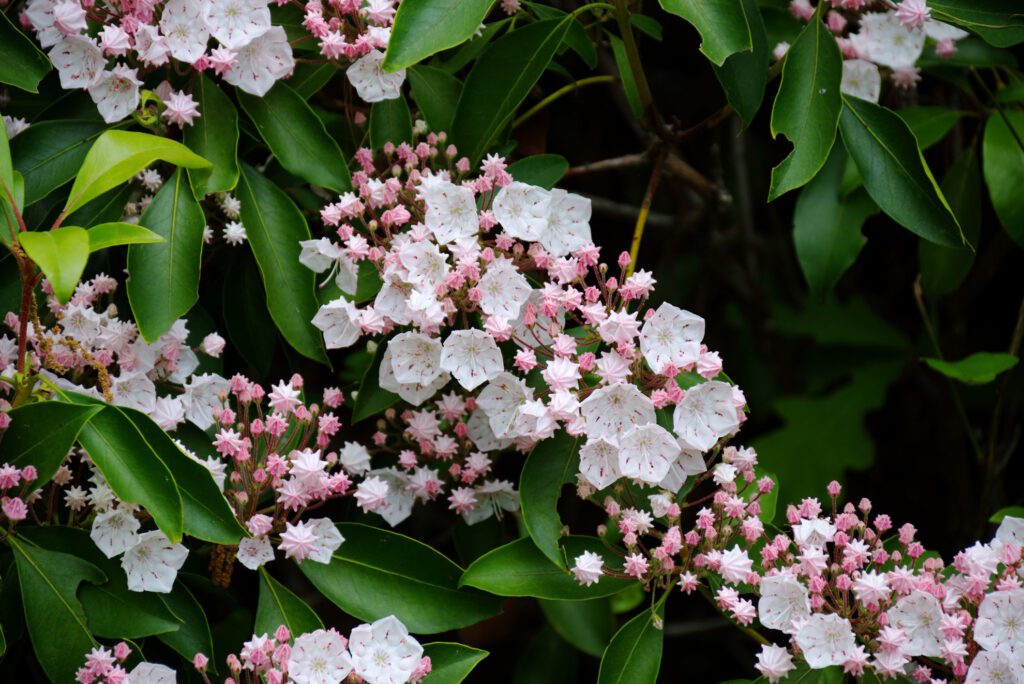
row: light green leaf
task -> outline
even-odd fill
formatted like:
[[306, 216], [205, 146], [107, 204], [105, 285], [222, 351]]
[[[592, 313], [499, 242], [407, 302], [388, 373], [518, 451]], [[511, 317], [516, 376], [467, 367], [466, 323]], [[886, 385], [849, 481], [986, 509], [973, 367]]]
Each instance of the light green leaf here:
[[751, 49], [734, 53], [727, 58], [722, 65], [713, 67], [715, 73], [726, 94], [728, 100], [744, 122], [745, 127], [750, 125], [761, 106], [767, 83], [767, 73], [770, 56], [770, 48], [761, 11], [755, 0], [740, 0], [740, 7], [746, 18], [751, 37]]
[[559, 544], [562, 526], [557, 507], [563, 485], [574, 481], [579, 465], [578, 451], [581, 439], [561, 431], [552, 438], [539, 442], [532, 450], [523, 467], [520, 482], [520, 498], [523, 522], [536, 547], [555, 565], [563, 566], [564, 558]]
[[993, 45], [999, 47], [1009, 47], [1024, 41], [1024, 14], [1014, 3], [1003, 0], [929, 0], [928, 4], [934, 19], [958, 25], [976, 33]]
[[664, 642], [664, 635], [660, 624], [655, 625], [655, 618], [660, 623], [664, 617], [664, 603], [659, 601], [656, 617], [650, 609], [645, 609], [639, 614], [624, 625], [614, 636], [602, 656], [597, 684], [653, 684], [658, 680]]
[[485, 50], [468, 75], [458, 104], [451, 131], [452, 139], [462, 155], [467, 156], [473, 164], [480, 160], [511, 119], [520, 103], [525, 99], [547, 67], [565, 36], [572, 18], [549, 20], [535, 22], [504, 35]]
[[740, 0], [658, 0], [664, 10], [681, 17], [693, 25], [702, 36], [701, 51], [716, 65], [721, 66], [730, 55], [738, 52], [751, 50], [752, 44], [751, 33], [746, 15]]
[[287, 194], [251, 167], [244, 164], [238, 188], [238, 197], [242, 204], [241, 217], [265, 287], [269, 312], [279, 330], [292, 347], [308, 358], [328, 364], [321, 333], [310, 323], [318, 308], [315, 292], [315, 274], [299, 262], [300, 241], [310, 239], [310, 233], [304, 217]]
[[563, 156], [555, 154], [541, 154], [520, 159], [509, 165], [507, 171], [516, 181], [550, 189], [565, 176], [569, 168], [569, 163]]
[[238, 115], [234, 105], [220, 87], [202, 73], [196, 75], [191, 91], [197, 102], [201, 116], [183, 130], [183, 141], [196, 154], [210, 161], [213, 166], [209, 173], [193, 174], [191, 178], [195, 193], [201, 197], [207, 194], [232, 190], [238, 182], [239, 172], [237, 149], [239, 138]]
[[989, 522], [996, 524], [1000, 523], [1007, 517], [1024, 518], [1024, 506], [1011, 506], [1000, 509], [989, 518]]
[[188, 312], [198, 300], [203, 234], [206, 222], [203, 210], [195, 196], [185, 173], [179, 169], [164, 183], [140, 218], [140, 222], [163, 239], [159, 244], [131, 246], [128, 251], [128, 269], [130, 277], [127, 283], [127, 295], [142, 337], [149, 342], [153, 342], [170, 330], [176, 320]]
[[50, 60], [35, 45], [32, 41], [15, 26], [7, 15], [0, 11], [0, 64], [0, 83], [6, 83], [32, 93], [37, 93], [38, 84], [51, 68]]
[[292, 173], [315, 185], [337, 192], [351, 190], [351, 179], [345, 159], [337, 143], [327, 132], [323, 123], [302, 97], [285, 82], [279, 81], [262, 98], [237, 90], [240, 104], [255, 125], [260, 135], [283, 167]]
[[422, 684], [459, 684], [465, 680], [478, 663], [482, 661], [489, 653], [483, 650], [456, 643], [444, 642], [434, 642], [424, 644], [424, 655], [431, 658], [432, 672], [422, 680]]
[[601, 657], [613, 634], [615, 625], [610, 598], [600, 598], [591, 600], [573, 601], [539, 600], [540, 607], [551, 625], [562, 638], [580, 650], [594, 657]]
[[[972, 244], [977, 244], [980, 236], [982, 218], [981, 189], [981, 176], [976, 148], [970, 147], [959, 157], [943, 179], [941, 187], [962, 228], [967, 239]], [[941, 246], [925, 240], [919, 240], [919, 258], [923, 291], [930, 298], [937, 298], [954, 291], [960, 286], [973, 264], [975, 255], [971, 250]]]
[[399, 5], [383, 65], [385, 70], [392, 72], [409, 67], [438, 52], [455, 46], [471, 38], [480, 26], [495, 0], [413, 0]]
[[388, 141], [397, 147], [402, 143], [412, 143], [412, 117], [404, 96], [398, 98], [372, 103], [369, 121], [369, 128], [371, 145], [374, 150], [381, 150]]
[[86, 265], [90, 251], [88, 234], [83, 228], [75, 226], [65, 226], [53, 231], [25, 232], [18, 234], [19, 242], [29, 257], [42, 271], [51, 284], [55, 295], [61, 303], [67, 303], [73, 294]]
[[949, 378], [971, 385], [978, 385], [990, 383], [1000, 374], [1015, 367], [1019, 361], [1018, 357], [1004, 353], [977, 352], [965, 358], [954, 362], [946, 361], [935, 358], [927, 358], [921, 359], [930, 367]]
[[418, 65], [408, 70], [408, 77], [411, 88], [411, 95], [419, 110], [431, 130], [437, 132], [450, 132], [456, 108], [463, 86], [462, 82], [454, 76], [444, 70], [426, 65]]
[[[569, 570], [554, 564], [541, 552], [529, 538], [522, 538], [500, 547], [479, 558], [467, 568], [461, 580], [462, 585], [475, 587], [499, 596], [532, 596], [538, 598], [561, 600], [581, 600], [597, 598], [617, 593], [630, 585], [632, 581], [602, 576], [599, 582], [590, 586], [581, 586]], [[576, 557], [586, 551], [598, 553], [604, 557], [609, 567], [621, 566], [621, 561], [608, 551], [600, 540], [592, 537], [572, 536], [563, 538], [562, 547], [569, 565], [573, 565]]]
[[13, 550], [27, 627], [36, 656], [50, 680], [56, 682], [71, 682], [75, 680], [75, 673], [82, 663], [83, 654], [97, 645], [88, 628], [84, 611], [76, 596], [77, 588], [82, 582], [103, 583], [107, 579], [97, 567], [73, 555], [42, 549], [12, 535], [7, 540]]
[[400, 400], [398, 395], [383, 389], [379, 385], [379, 374], [381, 361], [386, 348], [385, 343], [380, 343], [375, 351], [372, 362], [367, 368], [363, 376], [356, 394], [353, 410], [352, 420], [353, 424], [380, 414]]
[[94, 252], [111, 247], [124, 245], [160, 243], [166, 241], [162, 236], [140, 225], [118, 222], [110, 222], [97, 225], [87, 230], [90, 252]]
[[963, 246], [963, 238], [959, 225], [923, 157], [911, 130], [903, 120], [892, 111], [861, 99], [845, 96], [840, 126], [846, 150], [855, 161], [869, 195], [886, 214], [912, 232], [927, 240], [951, 247]]
[[294, 636], [324, 628], [323, 623], [313, 610], [300, 598], [272, 577], [262, 566], [259, 570], [260, 576], [260, 583], [258, 603], [253, 633], [258, 635], [264, 633], [273, 634], [279, 625], [285, 625]]
[[1017, 139], [1024, 140], [1024, 112], [1009, 110], [1004, 112], [1017, 135], [1016, 139], [999, 112], [992, 113], [986, 123], [983, 142], [983, 172], [989, 196], [1002, 226], [1018, 245], [1024, 248], [1024, 204], [1021, 200], [1021, 189], [1024, 185], [1024, 153]]
[[344, 611], [361, 620], [372, 621], [393, 613], [413, 633], [430, 634], [462, 628], [498, 614], [501, 601], [472, 590], [459, 588], [461, 568], [434, 549], [406, 536], [357, 523], [339, 523], [338, 528], [346, 540], [335, 553], [330, 564], [303, 562], [299, 568], [324, 595]]
[[817, 174], [827, 159], [835, 140], [842, 102], [840, 88], [842, 77], [842, 57], [833, 35], [820, 20], [815, 19], [808, 23], [788, 51], [783, 65], [782, 78], [772, 111], [771, 132], [774, 138], [783, 133], [793, 144], [795, 149], [772, 172], [769, 201], [805, 184]]
[[34, 123], [10, 142], [14, 168], [23, 174], [25, 186], [25, 206], [29, 206], [49, 195], [52, 191], [73, 179], [91, 147], [106, 127], [101, 121], [57, 120]]
[[38, 477], [30, 486], [30, 491], [46, 485], [64, 461], [83, 427], [101, 408], [56, 401], [45, 401], [20, 406], [10, 411], [11, 424], [2, 437], [3, 461], [20, 468], [31, 465], [37, 469]]

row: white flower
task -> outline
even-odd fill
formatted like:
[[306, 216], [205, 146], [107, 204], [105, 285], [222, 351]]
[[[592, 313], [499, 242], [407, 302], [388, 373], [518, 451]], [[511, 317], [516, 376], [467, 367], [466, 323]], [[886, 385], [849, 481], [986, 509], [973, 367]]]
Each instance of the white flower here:
[[237, 554], [237, 559], [242, 565], [251, 570], [256, 570], [264, 564], [274, 560], [274, 551], [271, 543], [269, 539], [266, 535], [261, 535], [256, 537], [248, 537], [244, 538], [239, 542]]
[[126, 551], [138, 543], [141, 524], [134, 516], [130, 506], [124, 505], [110, 508], [97, 514], [93, 521], [89, 536], [107, 558], [112, 558]]
[[881, 76], [877, 65], [869, 61], [858, 59], [844, 61], [841, 89], [843, 93], [873, 102], [878, 102], [881, 88]]
[[511, 322], [518, 318], [522, 307], [530, 298], [532, 290], [528, 281], [508, 259], [499, 256], [488, 268], [481, 278], [477, 286], [481, 293], [480, 306], [481, 310], [488, 315], [498, 315]]
[[1008, 591], [997, 591], [986, 595], [979, 607], [977, 620], [974, 627], [974, 639], [979, 645], [988, 650], [1014, 651], [1019, 655], [1024, 655], [1024, 589], [1015, 589]]
[[1008, 516], [1005, 516], [997, 529], [994, 539], [1005, 544], [1012, 543], [1018, 546], [1024, 546], [1024, 518]]
[[510, 482], [499, 480], [489, 480], [474, 489], [474, 493], [477, 504], [473, 509], [465, 511], [462, 515], [468, 525], [473, 525], [493, 516], [500, 517], [502, 511], [513, 512], [519, 509], [519, 499], [518, 494]]
[[523, 380], [507, 372], [503, 372], [494, 378], [480, 393], [477, 398], [477, 405], [486, 414], [493, 436], [501, 439], [514, 436], [509, 433], [523, 406], [533, 399], [533, 393]]
[[580, 473], [587, 482], [599, 490], [609, 486], [621, 477], [618, 464], [619, 450], [616, 445], [602, 438], [588, 440], [579, 450], [580, 462]]
[[799, 547], [811, 546], [822, 547], [833, 540], [837, 527], [827, 519], [816, 518], [814, 519], [805, 519], [792, 527], [793, 539]]
[[352, 670], [353, 664], [343, 639], [336, 631], [319, 629], [300, 636], [293, 642], [288, 663], [288, 678], [296, 684], [336, 684], [346, 679]]
[[176, 673], [172, 668], [162, 664], [146, 662], [141, 662], [133, 668], [124, 681], [128, 684], [177, 684]]
[[590, 551], [586, 551], [574, 559], [574, 563], [573, 572], [577, 581], [582, 585], [589, 586], [598, 582], [603, 573], [603, 559], [599, 554]]
[[[379, 50], [372, 50], [352, 64], [346, 71], [346, 75], [349, 81], [356, 90], [358, 95], [364, 102], [371, 103], [398, 98], [401, 93], [401, 85], [405, 82], [406, 72], [404, 68], [393, 73], [386, 73], [381, 66], [385, 53]], [[390, 141], [396, 144], [410, 141]]]
[[396, 380], [392, 365], [391, 346], [387, 346], [381, 360], [379, 376], [379, 385], [383, 389], [397, 394], [403, 399], [416, 407], [446, 385], [450, 378], [448, 372], [442, 372], [430, 384], [406, 383], [401, 383]]
[[[166, 39], [166, 43], [171, 54], [175, 59], [190, 64], [194, 62], [205, 53], [209, 36], [209, 32], [201, 18], [203, 8], [198, 0], [170, 0], [164, 7], [159, 24], [161, 31]], [[214, 5], [212, 1], [206, 5]]]
[[550, 204], [548, 214], [548, 225], [541, 235], [540, 241], [545, 250], [555, 257], [565, 256], [593, 242], [589, 223], [592, 210], [591, 199], [556, 188], [549, 192]]
[[855, 595], [858, 600], [867, 605], [877, 605], [888, 598], [891, 592], [888, 582], [886, 574], [877, 572], [872, 570], [872, 571], [862, 573], [853, 583], [852, 588]]
[[965, 684], [1017, 684], [1023, 680], [1019, 673], [1020, 668], [1014, 661], [1010, 654], [1003, 652], [981, 651], [975, 657], [968, 671]]
[[312, 528], [316, 536], [316, 540], [313, 549], [308, 556], [309, 559], [320, 563], [327, 564], [331, 562], [333, 554], [340, 546], [344, 542], [344, 538], [333, 522], [327, 518], [317, 518], [306, 521]]
[[[7, 139], [10, 140], [17, 136], [20, 133], [28, 129], [30, 125], [24, 118], [14, 117], [6, 115], [2, 115], [4, 127], [6, 131]], [[2, 364], [6, 366], [8, 364]]]
[[31, 0], [26, 7], [25, 14], [36, 31], [36, 38], [44, 49], [56, 44], [63, 36], [55, 25], [54, 18], [54, 10], [57, 0]]
[[912, 66], [921, 53], [925, 42], [925, 33], [922, 28], [908, 29], [901, 23], [894, 12], [868, 13], [860, 16], [860, 28], [857, 34], [850, 36], [850, 40], [859, 55], [879, 65], [898, 69]]
[[660, 488], [678, 493], [688, 476], [702, 474], [708, 469], [700, 451], [689, 449], [684, 446], [678, 458], [672, 465], [668, 474], [659, 484]]
[[474, 193], [468, 188], [456, 185], [448, 181], [436, 181], [428, 183], [424, 182], [420, 191], [426, 206], [425, 224], [433, 233], [439, 243], [446, 244], [454, 240], [475, 236], [479, 228], [477, 211]]
[[719, 573], [726, 582], [732, 584], [740, 584], [747, 581], [752, 571], [752, 561], [746, 551], [735, 544], [732, 548], [725, 551], [721, 554]]
[[656, 422], [655, 408], [653, 402], [634, 385], [621, 383], [598, 388], [580, 404], [581, 415], [585, 421], [585, 432], [590, 439], [602, 437], [615, 443], [626, 433], [636, 427]]
[[156, 399], [153, 409], [150, 411], [150, 415], [160, 428], [168, 432], [173, 431], [185, 420], [185, 414], [184, 405], [180, 397], [161, 397]]
[[652, 316], [645, 321], [639, 335], [640, 349], [649, 366], [656, 372], [660, 372], [665, 365], [670, 363], [681, 369], [698, 361], [705, 330], [704, 319], [666, 302], [661, 304]]
[[139, 535], [139, 542], [126, 552], [120, 562], [127, 576], [128, 590], [139, 592], [145, 591], [163, 593], [171, 592], [178, 570], [183, 566], [188, 554], [187, 548], [181, 544], [173, 544], [159, 529]]
[[349, 647], [354, 671], [369, 684], [405, 684], [419, 665], [423, 654], [423, 648], [415, 639], [410, 636], [405, 626], [394, 616], [388, 616], [378, 620], [371, 624], [364, 624], [352, 629], [349, 640]]
[[88, 89], [90, 95], [106, 123], [114, 123], [124, 118], [137, 108], [140, 100], [139, 87], [143, 83], [136, 77], [136, 71], [125, 65], [117, 65], [110, 71], [103, 71], [96, 81]]
[[284, 30], [281, 26], [273, 26], [263, 34], [237, 50], [236, 61], [223, 77], [225, 81], [240, 88], [247, 93], [261, 97], [266, 94], [277, 80], [284, 78], [291, 74], [295, 65], [291, 47]]
[[223, 230], [223, 237], [226, 243], [232, 246], [238, 246], [244, 243], [247, 239], [247, 232], [243, 224], [238, 221], [230, 221], [225, 226]]
[[757, 657], [756, 669], [773, 684], [787, 676], [789, 672], [795, 669], [790, 653], [786, 648], [775, 645], [765, 644]]
[[937, 598], [932, 595], [916, 589], [910, 594], [900, 599], [887, 613], [889, 625], [901, 629], [908, 637], [902, 648], [903, 655], [935, 657], [940, 656], [944, 641], [941, 631], [942, 608]]
[[480, 385], [495, 378], [504, 370], [501, 352], [492, 336], [479, 329], [453, 331], [444, 342], [440, 359], [440, 369], [450, 372], [464, 389], [471, 391]]
[[938, 42], [945, 40], [958, 41], [969, 36], [968, 32], [948, 24], [930, 18], [924, 25], [924, 30], [927, 36]]
[[730, 434], [738, 428], [739, 420], [733, 399], [732, 387], [726, 383], [715, 381], [710, 381], [698, 385], [686, 391], [684, 398], [676, 407], [673, 417], [673, 421], [676, 434], [688, 447], [702, 451], [707, 451], [721, 438]]
[[121, 373], [113, 380], [111, 389], [115, 405], [136, 409], [148, 414], [156, 408], [156, 386], [146, 375], [140, 372]]
[[202, 7], [202, 21], [211, 34], [225, 47], [237, 51], [250, 44], [257, 38], [267, 33], [271, 28], [271, 18], [267, 0], [204, 0]]
[[359, 323], [359, 312], [355, 305], [341, 296], [333, 301], [320, 307], [317, 313], [312, 320], [313, 325], [323, 332], [325, 344], [328, 349], [346, 348], [356, 343], [362, 335]]
[[377, 476], [370, 476], [363, 480], [358, 486], [354, 495], [358, 505], [365, 512], [375, 510], [386, 504], [390, 488], [388, 484], [381, 478]]
[[515, 181], [499, 191], [492, 205], [492, 209], [495, 216], [507, 234], [517, 239], [527, 241], [540, 241], [548, 228], [551, 205], [551, 197], [548, 190], [535, 186]]
[[86, 36], [73, 35], [62, 38], [55, 43], [49, 52], [49, 56], [58, 73], [62, 89], [87, 89], [98, 81], [106, 65], [106, 60], [94, 40]]
[[810, 617], [811, 609], [808, 590], [796, 577], [786, 574], [763, 577], [760, 586], [761, 597], [758, 603], [758, 620], [766, 627], [790, 633], [794, 622]]
[[134, 48], [137, 58], [148, 66], [160, 66], [166, 64], [169, 58], [169, 50], [165, 37], [161, 35], [157, 27], [143, 23], [134, 31]]
[[410, 475], [393, 467], [389, 468], [370, 471], [368, 475], [385, 483], [387, 488], [387, 492], [383, 502], [374, 508], [373, 512], [381, 516], [389, 525], [393, 527], [401, 523], [411, 515], [416, 496], [410, 487], [411, 479]]
[[803, 652], [805, 660], [811, 669], [821, 669], [835, 665], [842, 665], [847, 658], [848, 653], [856, 646], [856, 638], [850, 625], [849, 621], [834, 614], [815, 614], [801, 625], [794, 638], [795, 643]]
[[346, 471], [352, 474], [357, 475], [364, 473], [370, 469], [370, 455], [366, 447], [356, 442], [349, 441], [345, 443], [343, 447], [339, 452], [339, 461]]
[[426, 385], [434, 381], [442, 372], [441, 362], [442, 344], [439, 340], [417, 332], [406, 332], [395, 336], [387, 345], [391, 353], [391, 367], [396, 381], [400, 383]]
[[623, 476], [655, 485], [661, 482], [668, 474], [672, 464], [680, 454], [680, 447], [669, 431], [653, 423], [632, 428], [619, 439], [619, 470]]
[[221, 406], [221, 395], [229, 393], [230, 387], [228, 381], [219, 375], [205, 373], [201, 375], [193, 376], [185, 386], [185, 391], [181, 398], [185, 407], [185, 415], [187, 419], [201, 429], [205, 430], [214, 424], [213, 409]]

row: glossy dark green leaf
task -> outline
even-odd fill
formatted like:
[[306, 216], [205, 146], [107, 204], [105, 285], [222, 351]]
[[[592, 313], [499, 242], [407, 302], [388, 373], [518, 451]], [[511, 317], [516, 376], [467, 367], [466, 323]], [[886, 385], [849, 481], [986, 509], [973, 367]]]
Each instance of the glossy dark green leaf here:
[[659, 603], [656, 617], [650, 609], [645, 609], [639, 614], [624, 625], [614, 636], [603, 654], [598, 677], [598, 684], [654, 684], [658, 679], [664, 643], [664, 635], [660, 624], [664, 617], [663, 603]]
[[300, 242], [311, 238], [305, 219], [292, 200], [279, 188], [250, 166], [244, 165], [237, 192], [242, 205], [241, 217], [264, 284], [267, 297], [267, 307], [277, 327], [289, 344], [304, 356], [328, 364], [321, 333], [310, 323], [318, 308], [315, 292], [315, 274], [299, 262]]
[[0, 83], [5, 83], [36, 94], [39, 82], [51, 68], [50, 60], [35, 45], [30, 38], [20, 31], [6, 14], [0, 12], [0, 64]]
[[466, 646], [462, 644], [447, 642], [434, 642], [424, 644], [424, 655], [431, 658], [432, 672], [422, 680], [422, 684], [458, 684], [466, 680], [476, 665], [489, 655], [487, 651]]
[[[591, 70], [596, 67], [598, 58], [596, 46], [581, 22], [577, 21], [572, 21], [563, 41], [563, 45], [559, 49], [558, 54], [564, 53], [567, 47], [576, 53]], [[567, 16], [567, 13], [557, 8], [536, 2], [532, 2], [527, 5], [529, 9], [539, 20], [554, 19], [561, 19]], [[636, 15], [630, 14], [631, 20], [637, 17], [643, 15]]]
[[1014, 3], [1003, 0], [928, 0], [933, 19], [955, 24], [976, 33], [993, 45], [999, 47], [1009, 47], [1024, 41], [1024, 15]]
[[97, 567], [73, 555], [44, 549], [13, 536], [7, 539], [14, 553], [26, 622], [36, 658], [52, 682], [75, 682], [75, 672], [82, 664], [83, 655], [97, 645], [88, 628], [84, 611], [76, 596], [79, 585], [84, 582], [99, 584], [107, 579]]
[[614, 632], [615, 624], [610, 598], [601, 598], [581, 601], [571, 601], [539, 600], [540, 607], [551, 625], [562, 638], [583, 652], [595, 657], [601, 657]]
[[1016, 356], [1004, 353], [977, 352], [963, 359], [953, 362], [932, 358], [924, 358], [923, 361], [930, 367], [949, 378], [971, 385], [978, 385], [990, 383], [999, 375], [1015, 367], [1020, 359]]
[[885, 213], [912, 232], [935, 243], [955, 247], [963, 243], [960, 227], [921, 153], [913, 134], [905, 122], [892, 111], [858, 98], [845, 97], [840, 127], [846, 150], [855, 161], [868, 193]]
[[454, 525], [452, 532], [452, 539], [459, 559], [463, 565], [468, 565], [478, 558], [500, 546], [504, 539], [503, 521], [493, 516], [469, 526], [461, 517]]
[[842, 77], [842, 57], [834, 37], [821, 21], [812, 20], [802, 31], [787, 53], [782, 72], [782, 78], [772, 111], [771, 132], [774, 138], [783, 133], [793, 144], [795, 149], [772, 172], [769, 201], [805, 184], [815, 176], [824, 164], [834, 143], [842, 105], [840, 89]]
[[201, 197], [206, 194], [231, 191], [236, 185], [239, 177], [237, 154], [239, 137], [237, 109], [219, 86], [203, 74], [197, 74], [190, 92], [197, 101], [201, 116], [193, 121], [193, 125], [184, 127], [183, 142], [198, 155], [214, 164], [209, 174], [192, 174], [191, 178], [194, 190]]
[[514, 179], [521, 182], [542, 187], [549, 190], [560, 180], [564, 177], [569, 168], [569, 163], [563, 156], [555, 154], [541, 154], [523, 158], [510, 164], [507, 170]]
[[378, 415], [399, 401], [399, 396], [380, 387], [379, 382], [379, 375], [381, 360], [385, 351], [385, 344], [378, 344], [373, 357], [372, 363], [367, 367], [355, 396], [352, 419], [353, 424], [374, 416]]
[[[530, 538], [523, 538], [502, 546], [479, 558], [467, 568], [461, 580], [462, 585], [475, 587], [499, 596], [532, 596], [538, 598], [561, 600], [583, 600], [603, 597], [622, 591], [631, 583], [627, 580], [605, 577], [589, 587], [580, 585], [569, 570], [554, 564], [535, 545]], [[572, 536], [563, 539], [562, 546], [570, 566], [574, 564], [574, 559], [585, 551], [597, 552], [604, 557], [609, 567], [621, 565], [621, 560], [612, 555], [597, 538]]]
[[1024, 151], [1017, 140], [1024, 141], [1024, 112], [1014, 111], [1005, 111], [1013, 131], [997, 111], [992, 113], [986, 123], [983, 144], [983, 164], [984, 176], [990, 199], [1002, 226], [1018, 245], [1024, 247], [1024, 204], [1021, 197], [1021, 189], [1024, 185]]
[[579, 468], [578, 450], [582, 439], [561, 431], [552, 438], [539, 442], [532, 450], [523, 467], [520, 482], [520, 499], [523, 523], [537, 548], [553, 563], [559, 566], [564, 565], [564, 558], [559, 543], [561, 535], [562, 524], [557, 507], [563, 485], [574, 481]]
[[632, 113], [635, 118], [642, 120], [645, 114], [644, 107], [641, 101], [635, 77], [631, 68], [625, 44], [618, 36], [610, 35], [609, 39], [617, 71], [624, 95]]
[[392, 614], [399, 618], [411, 632], [426, 634], [442, 632], [469, 626], [500, 612], [500, 600], [475, 591], [458, 587], [462, 569], [431, 547], [403, 535], [357, 523], [339, 523], [338, 528], [345, 539], [328, 565], [312, 562], [303, 562], [299, 568], [323, 594], [344, 611], [361, 620], [370, 621]]
[[78, 120], [58, 120], [35, 123], [10, 142], [14, 168], [23, 174], [25, 185], [25, 205], [30, 205], [49, 195], [52, 191], [73, 179], [87, 153], [97, 138], [106, 128], [102, 122]]
[[372, 103], [369, 121], [369, 126], [371, 145], [373, 149], [378, 150], [383, 148], [385, 144], [389, 142], [396, 146], [402, 143], [412, 143], [412, 117], [404, 96], [393, 99]]
[[559, 684], [578, 681], [579, 658], [576, 651], [567, 643], [550, 626], [545, 625], [530, 638], [518, 659], [512, 679], [512, 684]]
[[988, 43], [978, 38], [969, 37], [956, 42], [956, 50], [953, 55], [940, 56], [936, 54], [934, 46], [927, 46], [916, 63], [917, 67], [927, 71], [931, 68], [938, 71], [947, 70], [951, 67], [982, 68], [987, 67], [1005, 67], [1014, 68], [1018, 67], [1018, 61], [1014, 54], [1011, 50], [994, 47]]
[[409, 67], [438, 52], [455, 46], [471, 38], [478, 29], [495, 0], [414, 0], [399, 6], [394, 22], [383, 67], [390, 72]]
[[300, 598], [272, 577], [262, 566], [259, 571], [260, 575], [259, 596], [253, 634], [272, 634], [281, 625], [285, 625], [294, 636], [324, 628], [323, 623], [313, 610]]
[[746, 15], [741, 3], [737, 0], [659, 0], [663, 9], [683, 18], [695, 27], [702, 36], [701, 50], [714, 64], [721, 66], [729, 56], [737, 52], [750, 50], [752, 46], [751, 33]]
[[190, 662], [196, 653], [202, 653], [210, 659], [210, 669], [215, 672], [218, 665], [214, 650], [213, 639], [204, 608], [179, 579], [168, 594], [160, 594], [159, 598], [180, 622], [177, 631], [160, 634], [157, 638]]
[[351, 179], [345, 159], [337, 143], [327, 132], [322, 122], [302, 97], [283, 81], [279, 81], [262, 98], [238, 91], [239, 102], [276, 158], [286, 170], [315, 185], [337, 192], [351, 190]]
[[143, 245], [132, 245], [128, 251], [128, 271], [131, 276], [127, 283], [127, 294], [142, 337], [151, 343], [169, 330], [176, 320], [188, 312], [198, 300], [198, 293], [204, 230], [206, 222], [203, 210], [196, 198], [185, 173], [178, 169], [162, 186], [140, 218], [140, 223], [164, 239], [162, 243]]
[[292, 76], [288, 79], [289, 86], [304, 99], [308, 100], [316, 93], [322, 90], [339, 71], [339, 67], [335, 62], [328, 60], [322, 63], [305, 63], [297, 64]]
[[38, 477], [31, 485], [31, 489], [36, 489], [47, 483], [65, 459], [83, 427], [101, 408], [57, 401], [45, 401], [21, 406], [10, 411], [11, 423], [0, 443], [4, 462], [20, 468], [31, 465], [37, 469]]
[[30, 259], [41, 269], [53, 288], [54, 294], [61, 303], [67, 303], [73, 294], [86, 265], [90, 249], [88, 233], [83, 228], [75, 226], [63, 226], [54, 231], [21, 232], [18, 237], [20, 244]]
[[[943, 179], [941, 187], [970, 244], [978, 244], [982, 222], [981, 185], [981, 174], [976, 150], [972, 147], [967, 149], [948, 171]], [[973, 264], [975, 255], [973, 251], [962, 248], [944, 247], [922, 239], [919, 243], [919, 257], [922, 289], [929, 298], [941, 297], [957, 289], [963, 281]]]
[[411, 88], [411, 95], [419, 110], [431, 130], [437, 132], [449, 132], [455, 115], [456, 106], [462, 91], [463, 85], [461, 81], [446, 71], [427, 65], [418, 65], [408, 70], [408, 77]]
[[727, 96], [729, 102], [739, 115], [746, 126], [750, 125], [761, 106], [766, 88], [770, 49], [761, 12], [755, 0], [741, 0], [739, 4], [746, 18], [751, 37], [752, 49], [731, 54], [721, 66], [713, 66], [714, 71]]
[[510, 32], [490, 45], [481, 55], [467, 77], [457, 108], [451, 130], [452, 140], [462, 154], [468, 157], [473, 164], [480, 160], [491, 146], [501, 131], [512, 118], [519, 104], [525, 99], [547, 67], [568, 30], [570, 18], [539, 21]]
[[658, 41], [663, 41], [663, 28], [660, 22], [653, 17], [647, 15], [632, 13], [629, 17], [631, 25], [641, 32]]
[[[266, 299], [258, 269], [250, 254], [238, 253], [230, 262], [226, 271], [223, 286], [222, 309], [226, 332], [231, 348], [235, 349], [247, 363], [265, 377], [269, 372], [278, 339], [274, 329], [274, 322], [267, 310]], [[268, 334], [252, 335], [252, 330], [266, 330]], [[238, 297], [239, 292], [247, 293], [246, 297]]]

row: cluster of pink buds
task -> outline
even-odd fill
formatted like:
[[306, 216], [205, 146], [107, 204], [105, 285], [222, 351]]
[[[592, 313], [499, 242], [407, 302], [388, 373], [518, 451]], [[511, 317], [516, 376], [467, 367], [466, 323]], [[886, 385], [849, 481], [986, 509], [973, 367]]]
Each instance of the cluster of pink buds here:
[[175, 672], [169, 667], [157, 663], [142, 662], [136, 665], [130, 672], [125, 669], [124, 664], [133, 651], [123, 640], [111, 649], [99, 646], [92, 649], [85, 657], [85, 665], [77, 670], [75, 681], [79, 684], [128, 684], [132, 682], [148, 682], [152, 684], [162, 684], [175, 682]]
[[[30, 511], [29, 501], [35, 500], [38, 496], [32, 485], [38, 478], [37, 469], [31, 465], [20, 468], [5, 462], [0, 468], [0, 512], [2, 512], [2, 519], [6, 519], [8, 530], [17, 523], [27, 518]], [[8, 414], [0, 414], [6, 418]], [[9, 426], [9, 417], [7, 421]]]

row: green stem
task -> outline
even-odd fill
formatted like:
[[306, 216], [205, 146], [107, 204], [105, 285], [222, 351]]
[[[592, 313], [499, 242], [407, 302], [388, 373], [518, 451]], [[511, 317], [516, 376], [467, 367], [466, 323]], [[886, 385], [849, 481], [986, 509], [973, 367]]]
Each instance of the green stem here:
[[560, 98], [581, 88], [593, 84], [614, 82], [618, 78], [608, 75], [601, 75], [584, 78], [562, 87], [547, 96], [515, 120], [513, 124], [514, 129]]
[[653, 105], [653, 97], [642, 66], [638, 49], [629, 19], [630, 14], [627, 4], [627, 0], [614, 0], [614, 6], [617, 21], [626, 52], [628, 61], [635, 81], [640, 102], [646, 111], [650, 112]]

